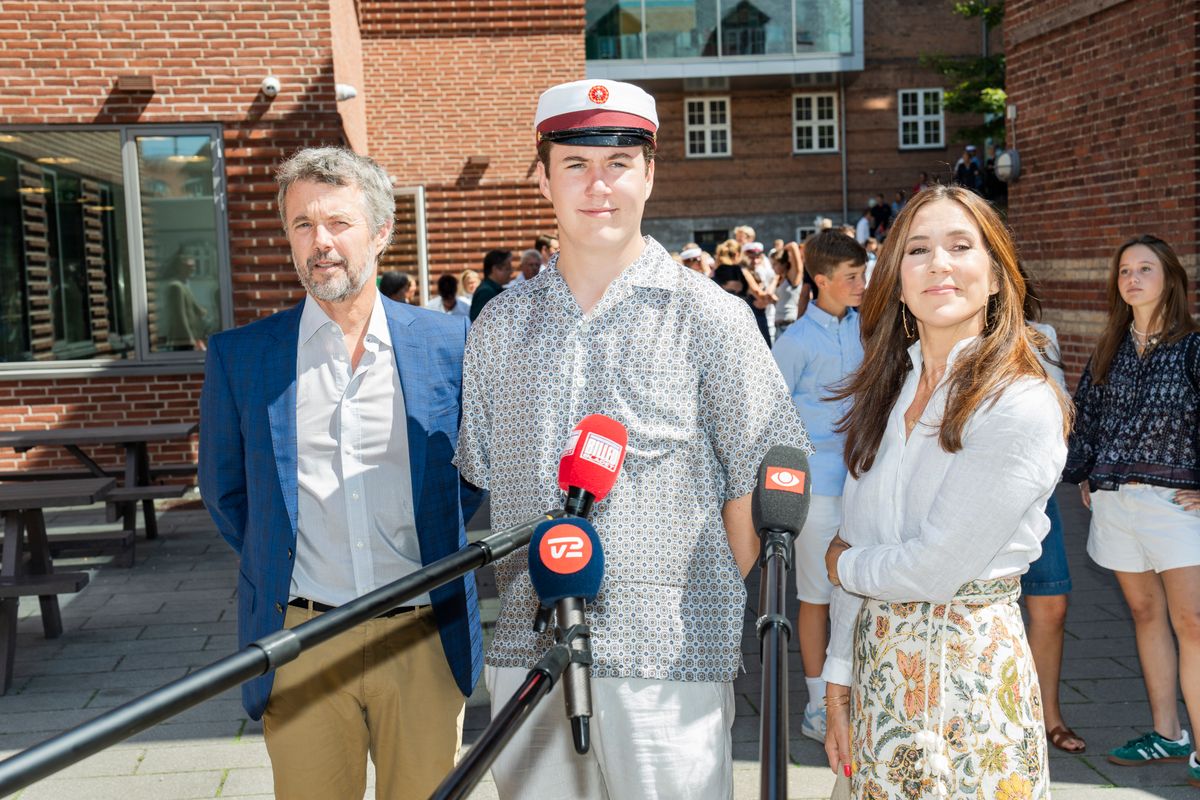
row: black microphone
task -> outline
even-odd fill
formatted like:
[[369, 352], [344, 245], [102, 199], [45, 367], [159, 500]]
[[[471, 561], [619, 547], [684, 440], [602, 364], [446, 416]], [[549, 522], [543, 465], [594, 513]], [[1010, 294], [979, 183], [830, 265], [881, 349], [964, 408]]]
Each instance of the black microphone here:
[[544, 610], [555, 607], [560, 635], [565, 637], [573, 654], [584, 654], [580, 659], [573, 658], [564, 675], [564, 692], [567, 714], [571, 721], [575, 750], [581, 754], [588, 752], [590, 745], [589, 723], [592, 712], [590, 689], [590, 633], [585, 626], [585, 605], [596, 598], [603, 576], [604, 558], [600, 540], [591, 524], [582, 518], [566, 517], [561, 519], [542, 523], [534, 534], [528, 550], [530, 579]]
[[810, 502], [809, 489], [809, 470], [807, 456], [801, 449], [789, 446], [773, 446], [760, 463], [757, 483], [752, 496], [752, 516], [755, 527], [761, 537], [765, 537], [770, 533], [797, 535], [803, 527], [807, 517]]
[[763, 572], [759, 597], [760, 616], [756, 625], [763, 664], [761, 701], [760, 760], [761, 797], [787, 796], [788, 734], [788, 700], [786, 654], [791, 627], [785, 612], [787, 574], [792, 557], [793, 540], [805, 524], [810, 500], [807, 455], [796, 447], [777, 446], [770, 449], [760, 464], [757, 483], [752, 496], [752, 519], [762, 543], [760, 561]]

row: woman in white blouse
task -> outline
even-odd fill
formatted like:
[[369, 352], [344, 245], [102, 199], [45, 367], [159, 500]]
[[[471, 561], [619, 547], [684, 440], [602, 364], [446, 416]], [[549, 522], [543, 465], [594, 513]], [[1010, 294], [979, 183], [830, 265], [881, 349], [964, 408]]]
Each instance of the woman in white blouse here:
[[828, 733], [826, 747], [832, 769], [851, 776], [853, 796], [870, 800], [908, 800], [921, 797], [1039, 798], [1048, 796], [1046, 745], [1038, 685], [1018, 606], [1019, 577], [1038, 556], [1049, 525], [1044, 509], [1065, 462], [1071, 405], [1037, 359], [1043, 337], [1024, 323], [1024, 287], [1011, 238], [993, 208], [969, 190], [937, 186], [916, 195], [898, 217], [883, 248], [860, 315], [865, 357], [841, 394], [854, 403], [843, 424], [849, 473], [843, 497], [843, 525], [825, 557], [831, 581], [840, 587], [832, 600], [830, 649], [823, 676], [827, 682]]

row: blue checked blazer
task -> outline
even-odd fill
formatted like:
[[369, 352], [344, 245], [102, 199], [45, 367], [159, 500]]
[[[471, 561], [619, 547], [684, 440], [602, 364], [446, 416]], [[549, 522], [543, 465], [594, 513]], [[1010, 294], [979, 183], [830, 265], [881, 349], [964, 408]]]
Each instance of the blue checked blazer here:
[[[298, 512], [296, 418], [296, 363], [302, 304], [248, 325], [214, 335], [209, 340], [200, 416], [199, 484], [204, 501], [221, 534], [241, 557], [237, 588], [239, 646], [243, 646], [282, 628], [294, 563]], [[467, 321], [382, 299], [405, 400], [413, 499], [422, 561], [426, 565], [467, 545], [464, 523], [480, 505], [482, 493], [462, 481], [451, 461], [456, 450], [461, 412], [462, 363]], [[444, 651], [459, 689], [469, 696], [482, 669], [482, 644], [475, 579], [471, 574], [430, 592]], [[274, 671], [243, 684], [243, 705], [252, 719], [261, 719], [274, 679]]]

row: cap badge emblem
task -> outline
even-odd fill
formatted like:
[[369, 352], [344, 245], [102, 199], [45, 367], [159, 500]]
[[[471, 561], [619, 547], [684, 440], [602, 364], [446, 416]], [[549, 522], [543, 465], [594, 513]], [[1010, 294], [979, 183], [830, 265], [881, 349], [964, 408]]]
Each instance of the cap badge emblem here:
[[588, 92], [588, 97], [591, 102], [599, 105], [606, 103], [609, 98], [609, 91], [604, 85], [593, 85]]

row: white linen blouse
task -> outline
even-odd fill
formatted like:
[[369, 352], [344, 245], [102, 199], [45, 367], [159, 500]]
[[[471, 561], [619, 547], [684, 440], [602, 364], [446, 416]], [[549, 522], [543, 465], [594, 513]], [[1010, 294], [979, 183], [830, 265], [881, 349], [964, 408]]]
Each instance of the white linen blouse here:
[[[848, 475], [843, 495], [843, 523], [839, 534], [851, 547], [841, 554], [837, 567], [840, 584], [831, 598], [831, 639], [822, 677], [828, 682], [849, 686], [852, 674], [853, 625], [865, 597], [890, 602], [948, 602], [965, 582], [1021, 575], [1041, 553], [1041, 541], [1050, 529], [1044, 506], [1062, 474], [1067, 451], [1062, 428], [1062, 411], [1051, 385], [1042, 379], [1021, 378], [1004, 390], [994, 402], [984, 401], [963, 428], [962, 447], [956, 454], [943, 451], [938, 440], [938, 424], [946, 405], [947, 378], [937, 386], [910, 438], [906, 442], [904, 415], [916, 394], [923, 361], [918, 341], [908, 350], [912, 366], [891, 413], [872, 468], [856, 479]], [[950, 375], [955, 359], [976, 340], [974, 336], [957, 343], [949, 355], [946, 377]]]

